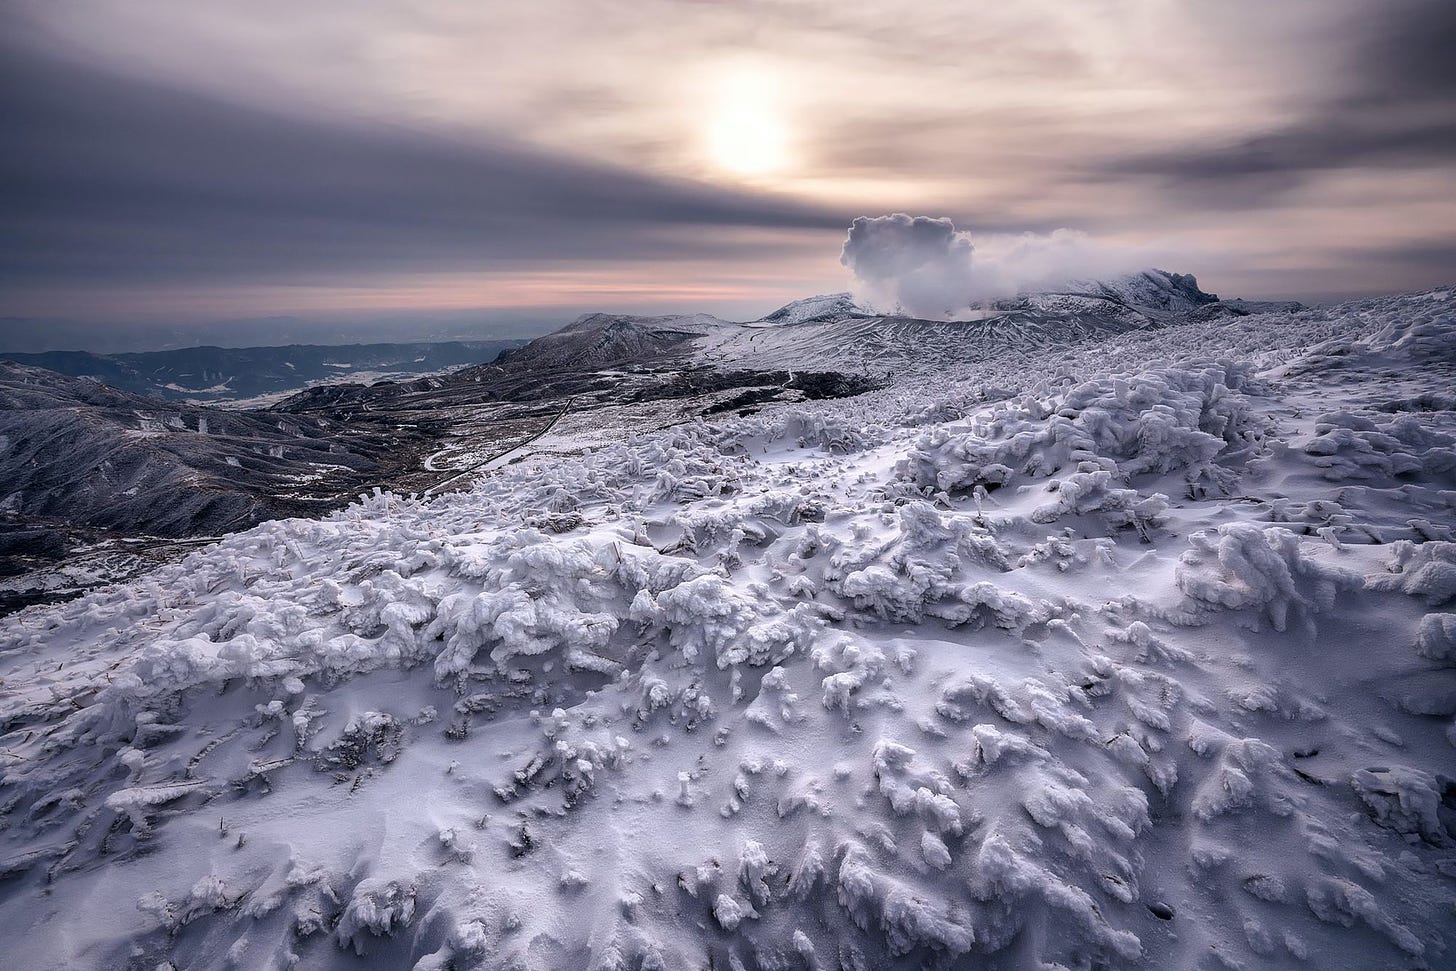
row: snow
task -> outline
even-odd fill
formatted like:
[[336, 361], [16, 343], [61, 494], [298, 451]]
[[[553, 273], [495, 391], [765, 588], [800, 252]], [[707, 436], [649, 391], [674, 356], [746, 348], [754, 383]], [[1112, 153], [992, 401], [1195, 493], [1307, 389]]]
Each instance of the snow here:
[[875, 316], [873, 311], [855, 302], [853, 295], [847, 292], [819, 295], [794, 301], [765, 316], [758, 324], [797, 324], [817, 318], [839, 318], [855, 316]]
[[[1456, 380], [1456, 308], [1447, 290], [1336, 307], [1012, 339], [916, 370], [868, 396], [787, 406], [539, 455], [489, 471], [470, 491], [426, 499], [377, 493], [326, 519], [267, 522], [129, 583], [7, 617], [0, 628], [0, 935], [16, 968], [336, 968], [1445, 967], [1456, 953], [1456, 758], [1456, 476], [1453, 411], [1432, 407]], [[758, 330], [773, 337], [831, 324], [806, 320]], [[708, 344], [739, 330], [703, 323]]]

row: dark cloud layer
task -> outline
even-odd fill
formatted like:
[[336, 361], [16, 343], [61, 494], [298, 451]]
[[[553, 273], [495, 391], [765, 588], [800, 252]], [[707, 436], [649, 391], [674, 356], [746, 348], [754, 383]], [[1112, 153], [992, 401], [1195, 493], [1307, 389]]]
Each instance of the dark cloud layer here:
[[1358, 46], [1358, 55], [1349, 65], [1352, 75], [1364, 82], [1356, 84], [1351, 92], [1355, 99], [1374, 105], [1411, 100], [1449, 105], [1456, 99], [1456, 6], [1445, 0], [1399, 0], [1380, 10], [1368, 25], [1367, 39]]
[[0, 121], [9, 144], [0, 158], [0, 280], [10, 286], [35, 284], [242, 279], [344, 272], [475, 269], [506, 261], [649, 257], [713, 252], [719, 242], [702, 227], [840, 228], [845, 219], [798, 203], [675, 182], [546, 155], [499, 140], [479, 145], [403, 128], [310, 120], [249, 108], [106, 73], [13, 46], [0, 50]]
[[1180, 192], [1203, 198], [1206, 203], [1247, 205], [1259, 197], [1297, 188], [1313, 173], [1365, 166], [1414, 167], [1456, 165], [1456, 5], [1444, 0], [1398, 0], [1347, 26], [1361, 39], [1352, 45], [1329, 92], [1305, 106], [1292, 123], [1227, 143], [1184, 145], [1173, 151], [1137, 154], [1113, 159], [1098, 172], [1102, 179], [1114, 181], [1130, 176], [1153, 176]]

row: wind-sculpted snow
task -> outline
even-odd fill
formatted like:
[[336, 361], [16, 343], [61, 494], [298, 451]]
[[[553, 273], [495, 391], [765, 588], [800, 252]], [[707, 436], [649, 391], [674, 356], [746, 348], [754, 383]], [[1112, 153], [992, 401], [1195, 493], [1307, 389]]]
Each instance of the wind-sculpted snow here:
[[582, 454], [508, 464], [466, 492], [427, 500], [377, 493], [324, 520], [268, 522], [128, 584], [8, 617], [0, 631], [0, 928], [12, 966], [31, 968], [1001, 968], [1446, 967], [1456, 954], [1456, 547], [1450, 410], [1400, 405], [1448, 394], [1456, 327], [1449, 297], [1423, 294], [1318, 311], [1257, 315], [1018, 349], [851, 399], [800, 403], [630, 438]]
[[1260, 608], [1276, 631], [1286, 631], [1291, 609], [1312, 610], [1331, 607], [1339, 591], [1358, 588], [1363, 584], [1359, 574], [1323, 563], [1305, 553], [1296, 534], [1281, 528], [1261, 528], [1245, 522], [1222, 525], [1215, 531], [1198, 531], [1190, 537], [1190, 548], [1182, 557], [1174, 579], [1189, 601], [1209, 608]]
[[[1043, 478], [1071, 468], [1083, 477], [1101, 472], [1125, 480], [1154, 473], [1183, 472], [1190, 494], [1226, 489], [1232, 478], [1214, 459], [1240, 455], [1262, 438], [1262, 430], [1250, 415], [1246, 368], [1223, 363], [1196, 371], [1170, 368], [1084, 383], [1051, 395], [1025, 394], [991, 408], [963, 426], [944, 424], [922, 435], [898, 471], [916, 486], [946, 491], [1003, 486], [1023, 478]], [[1077, 511], [1081, 497], [1070, 497], [1035, 514], [1039, 521], [1055, 521], [1060, 511]], [[1080, 492], [1103, 491], [1110, 478], [1091, 480], [1073, 479]]]

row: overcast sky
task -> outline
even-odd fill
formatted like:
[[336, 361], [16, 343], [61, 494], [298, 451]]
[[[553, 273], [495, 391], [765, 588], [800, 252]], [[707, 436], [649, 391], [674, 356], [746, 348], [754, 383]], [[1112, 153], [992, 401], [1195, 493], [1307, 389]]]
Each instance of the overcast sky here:
[[997, 4], [941, 0], [540, 0], [514, 4], [459, 0], [64, 0], [0, 0], [0, 316], [108, 322], [185, 321], [281, 315], [323, 319], [543, 318], [583, 310], [705, 310], [746, 317], [812, 292], [847, 288], [839, 251], [852, 218], [894, 212], [948, 217], [978, 240], [1076, 230], [1097, 246], [1189, 272], [1225, 296], [1323, 298], [1414, 288], [1456, 281], [1456, 3], [1445, 0], [1052, 0]]

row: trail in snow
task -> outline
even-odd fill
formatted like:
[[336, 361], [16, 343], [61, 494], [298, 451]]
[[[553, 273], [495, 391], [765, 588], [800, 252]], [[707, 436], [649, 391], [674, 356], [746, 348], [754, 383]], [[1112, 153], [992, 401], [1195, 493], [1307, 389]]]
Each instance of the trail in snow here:
[[[462, 469], [457, 470], [435, 485], [425, 490], [423, 494], [427, 496], [440, 492], [444, 488], [469, 476], [496, 469], [526, 454], [531, 446], [550, 434], [570, 409], [573, 402], [572, 398], [568, 398], [545, 426], [522, 441], [481, 461]], [[427, 462], [426, 467], [434, 470]]]

